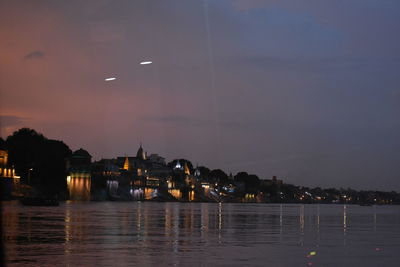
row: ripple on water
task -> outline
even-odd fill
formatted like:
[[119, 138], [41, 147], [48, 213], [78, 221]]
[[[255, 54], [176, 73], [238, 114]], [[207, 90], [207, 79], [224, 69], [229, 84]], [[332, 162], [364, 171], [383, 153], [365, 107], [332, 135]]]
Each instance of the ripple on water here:
[[[7, 262], [9, 266], [18, 265], [33, 266], [75, 265], [86, 266], [95, 265], [182, 266], [247, 266], [307, 266], [309, 261], [315, 266], [398, 266], [400, 246], [400, 206], [363, 207], [347, 205], [320, 205], [222, 204], [205, 203], [97, 202], [68, 202], [58, 207], [24, 207], [15, 202], [4, 202], [3, 207], [3, 239], [6, 249]], [[315, 251], [317, 255], [309, 256], [310, 251]]]

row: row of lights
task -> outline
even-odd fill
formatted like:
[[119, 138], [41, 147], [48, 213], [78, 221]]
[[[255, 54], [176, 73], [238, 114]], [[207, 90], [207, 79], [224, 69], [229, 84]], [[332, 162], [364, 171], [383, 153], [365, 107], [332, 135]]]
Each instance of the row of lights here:
[[15, 176], [15, 170], [10, 168], [11, 169], [3, 168], [5, 169], [0, 168], [0, 175], [2, 175], [6, 177], [10, 177]]

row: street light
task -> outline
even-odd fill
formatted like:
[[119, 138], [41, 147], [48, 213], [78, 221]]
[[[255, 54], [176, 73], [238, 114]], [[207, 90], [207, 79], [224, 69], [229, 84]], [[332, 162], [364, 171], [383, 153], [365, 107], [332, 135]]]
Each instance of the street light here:
[[30, 168], [29, 170], [28, 168], [28, 185], [30, 185], [30, 180], [31, 172], [33, 169], [34, 168]]

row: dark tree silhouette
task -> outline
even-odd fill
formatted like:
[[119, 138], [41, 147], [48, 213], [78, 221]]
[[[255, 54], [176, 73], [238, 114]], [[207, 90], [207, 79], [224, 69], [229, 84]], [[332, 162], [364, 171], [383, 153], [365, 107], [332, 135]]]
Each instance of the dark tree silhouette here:
[[36, 178], [37, 169], [36, 168], [39, 164], [43, 155], [43, 149], [46, 138], [42, 135], [38, 133], [34, 130], [26, 128], [23, 128], [13, 133], [13, 135], [9, 136], [6, 141], [6, 146], [8, 150], [9, 154], [9, 163], [15, 167], [16, 171], [21, 177], [21, 182], [31, 184]]
[[228, 180], [228, 175], [223, 171], [220, 169], [214, 169], [209, 173], [209, 177], [213, 180], [217, 182], [222, 185], [228, 183], [229, 179]]
[[10, 164], [14, 165], [17, 173], [21, 176], [22, 182], [27, 183], [37, 188], [44, 194], [48, 195], [63, 194], [66, 190], [66, 161], [71, 155], [71, 151], [68, 146], [61, 141], [47, 139], [41, 134], [32, 129], [26, 128], [22, 128], [6, 139], [6, 146], [9, 152], [9, 158]]
[[0, 149], [5, 149], [5, 143], [4, 139], [0, 137]]
[[198, 168], [200, 172], [200, 175], [203, 179], [208, 180], [210, 172], [210, 169], [204, 166], [199, 166]]
[[257, 175], [253, 175], [253, 174], [250, 175], [246, 172], [239, 172], [234, 176], [234, 180], [237, 182], [243, 182], [245, 185], [245, 191], [248, 193], [257, 193], [259, 190], [260, 180]]
[[234, 177], [234, 181], [241, 182], [245, 182], [248, 176], [248, 173], [246, 172], [241, 172], [237, 173]]

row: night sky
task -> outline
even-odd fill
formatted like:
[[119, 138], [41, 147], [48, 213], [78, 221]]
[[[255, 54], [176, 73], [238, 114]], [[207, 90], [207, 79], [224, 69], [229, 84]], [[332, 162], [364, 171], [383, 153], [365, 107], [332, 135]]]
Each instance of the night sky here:
[[[47, 137], [62, 140], [74, 150], [83, 147], [97, 159], [136, 154], [140, 141], [149, 154], [158, 153], [169, 161], [175, 158], [186, 158], [197, 164], [234, 173], [243, 170], [265, 179], [276, 175], [286, 182], [299, 185], [364, 189], [400, 190], [400, 0], [303, 0], [250, 0], [112, 1], [104, 0], [82, 1], [31, 1], [1, 0], [0, 5], [0, 133], [3, 138], [22, 127], [33, 128]], [[153, 61], [148, 65], [139, 65], [143, 61]], [[114, 81], [104, 81], [110, 77], [117, 77]]]

